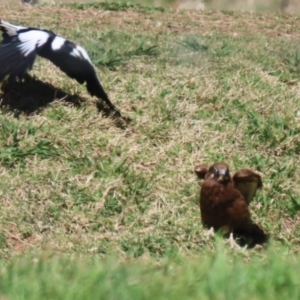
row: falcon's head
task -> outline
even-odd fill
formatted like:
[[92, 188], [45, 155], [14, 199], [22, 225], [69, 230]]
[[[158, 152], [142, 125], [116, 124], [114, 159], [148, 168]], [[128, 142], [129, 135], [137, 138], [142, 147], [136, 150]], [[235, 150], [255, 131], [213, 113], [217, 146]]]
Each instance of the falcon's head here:
[[209, 169], [207, 173], [205, 178], [212, 178], [216, 180], [221, 183], [226, 184], [230, 182], [231, 180], [231, 178], [228, 165], [224, 163], [214, 163]]

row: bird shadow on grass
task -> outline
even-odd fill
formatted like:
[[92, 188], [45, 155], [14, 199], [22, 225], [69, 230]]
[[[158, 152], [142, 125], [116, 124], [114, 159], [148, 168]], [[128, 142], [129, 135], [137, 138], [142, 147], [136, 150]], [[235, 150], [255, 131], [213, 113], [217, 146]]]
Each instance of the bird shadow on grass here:
[[[46, 83], [36, 78], [26, 74], [22, 81], [13, 81], [8, 80], [3, 83], [0, 92], [0, 108], [5, 111], [9, 112], [13, 112], [14, 116], [17, 117], [22, 114], [30, 115], [33, 114], [38, 113], [49, 104], [56, 100], [60, 100], [73, 105], [76, 107], [81, 107], [86, 100], [78, 95], [71, 95], [60, 89], [55, 87], [49, 83]], [[106, 107], [100, 102], [97, 103], [97, 110], [105, 117], [112, 117], [117, 127], [124, 127], [124, 122], [121, 122], [112, 116], [110, 109]]]
[[[67, 93], [63, 90], [55, 87], [52, 84], [44, 82], [27, 74], [22, 81], [10, 81], [8, 80], [2, 84], [0, 92], [0, 109], [8, 112], [12, 112], [15, 117], [18, 117], [22, 114], [29, 115], [39, 113], [44, 108], [51, 103], [58, 100], [71, 104], [76, 107], [80, 107], [87, 100], [77, 95], [72, 95]], [[119, 118], [113, 116], [112, 111], [101, 102], [103, 101], [98, 101], [95, 109], [105, 117], [108, 118], [112, 118], [116, 126], [122, 128], [126, 128], [131, 119], [123, 117]]]
[[71, 95], [60, 89], [55, 87], [49, 83], [46, 83], [36, 78], [29, 75], [26, 75], [22, 81], [23, 82], [17, 81], [12, 82], [8, 80], [2, 84], [0, 95], [1, 102], [0, 106], [4, 110], [13, 112], [15, 116], [22, 114], [31, 115], [29, 114], [39, 113], [44, 107], [58, 99], [60, 99], [67, 103], [71, 103], [75, 106], [80, 107], [85, 100], [77, 95]]
[[249, 232], [239, 229], [234, 231], [233, 235], [238, 245], [242, 247], [247, 246], [247, 248], [251, 249], [258, 245], [259, 246], [261, 246], [268, 243], [270, 236], [263, 231], [258, 225], [254, 224], [253, 225], [255, 229], [254, 232], [249, 233]]

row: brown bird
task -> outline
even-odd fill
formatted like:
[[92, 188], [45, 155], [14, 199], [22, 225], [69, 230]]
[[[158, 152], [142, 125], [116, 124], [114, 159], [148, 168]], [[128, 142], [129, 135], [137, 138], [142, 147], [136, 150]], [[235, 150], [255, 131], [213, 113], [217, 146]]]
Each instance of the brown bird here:
[[[248, 169], [242, 169], [240, 170], [235, 172], [233, 176], [231, 176], [231, 179], [233, 183], [235, 188], [239, 190], [242, 195], [244, 196], [247, 203], [249, 205], [256, 193], [257, 189], [259, 189], [263, 187], [261, 176], [259, 174]], [[205, 177], [209, 170], [209, 167], [205, 165], [198, 165], [196, 166], [195, 166], [194, 170], [199, 179], [205, 179]]]
[[242, 245], [247, 245], [251, 248], [257, 244], [262, 244], [266, 242], [268, 237], [257, 225], [252, 222], [250, 213], [248, 206], [256, 193], [257, 189], [262, 187], [262, 181], [260, 175], [247, 169], [243, 169], [237, 172], [231, 177], [229, 170], [228, 165], [224, 163], [215, 163], [209, 168], [203, 165], [199, 165], [194, 168], [195, 172], [200, 179], [204, 179], [201, 189], [200, 198], [200, 204], [201, 218], [203, 226], [207, 228], [212, 228], [216, 231], [221, 230], [225, 236], [230, 236], [230, 241], [232, 245], [233, 238], [238, 238], [238, 242]]

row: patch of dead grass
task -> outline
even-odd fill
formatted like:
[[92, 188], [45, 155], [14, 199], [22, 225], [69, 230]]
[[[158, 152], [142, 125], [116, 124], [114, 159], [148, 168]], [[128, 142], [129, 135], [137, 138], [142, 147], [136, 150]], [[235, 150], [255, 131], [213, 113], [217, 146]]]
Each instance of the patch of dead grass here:
[[[97, 253], [105, 255], [115, 252], [121, 257], [137, 256], [146, 257], [167, 255], [173, 252], [191, 254], [214, 247], [213, 241], [207, 240], [201, 227], [198, 204], [199, 188], [192, 167], [197, 163], [210, 163], [221, 160], [227, 161], [232, 169], [250, 167], [264, 173], [265, 187], [251, 206], [254, 219], [270, 232], [275, 241], [282, 239], [282, 234], [297, 249], [298, 231], [291, 229], [293, 234], [285, 235], [278, 224], [278, 218], [282, 218], [285, 228], [296, 228], [299, 224], [298, 213], [291, 217], [295, 210], [290, 199], [299, 195], [293, 189], [298, 183], [297, 171], [289, 171], [298, 161], [296, 148], [300, 138], [288, 128], [297, 129], [299, 91], [298, 84], [289, 87], [263, 63], [269, 58], [268, 47], [282, 51], [278, 38], [287, 43], [298, 37], [299, 29], [294, 17], [289, 16], [242, 13], [227, 14], [213, 11], [191, 12], [142, 13], [132, 10], [125, 12], [114, 12], [90, 9], [84, 11], [58, 7], [36, 7], [22, 6], [12, 9], [7, 6], [1, 6], [2, 18], [9, 21], [50, 29], [72, 40], [92, 42], [96, 32], [115, 32], [146, 37], [158, 45], [159, 55], [154, 57], [138, 56], [130, 58], [113, 71], [103, 68], [97, 70], [112, 100], [122, 112], [134, 119], [125, 129], [118, 128], [111, 119], [99, 114], [96, 109], [96, 100], [91, 98], [84, 87], [71, 80], [49, 62], [39, 58], [30, 74], [53, 87], [53, 95], [47, 95], [51, 101], [31, 114], [19, 113], [17, 119], [11, 110], [2, 110], [0, 117], [9, 122], [16, 122], [22, 128], [27, 128], [29, 121], [37, 128], [35, 135], [19, 134], [21, 149], [40, 140], [49, 140], [60, 155], [54, 157], [28, 156], [25, 160], [10, 167], [0, 165], [1, 181], [1, 201], [0, 222], [6, 239], [0, 247], [1, 253], [5, 255], [45, 249], [69, 253]], [[208, 48], [207, 52], [195, 52], [181, 48], [175, 43], [188, 35], [198, 36]], [[272, 116], [276, 114], [288, 120], [280, 127]], [[274, 56], [274, 68], [280, 68], [280, 56]], [[67, 101], [72, 97], [80, 98], [78, 106]], [[12, 137], [1, 140], [1, 146], [7, 146]], [[55, 88], [67, 94], [56, 97]], [[119, 48], [123, 48], [122, 42], [114, 41]], [[222, 45], [229, 45], [229, 50], [222, 50]], [[258, 36], [249, 43], [248, 37]], [[288, 137], [281, 141], [277, 136]]]

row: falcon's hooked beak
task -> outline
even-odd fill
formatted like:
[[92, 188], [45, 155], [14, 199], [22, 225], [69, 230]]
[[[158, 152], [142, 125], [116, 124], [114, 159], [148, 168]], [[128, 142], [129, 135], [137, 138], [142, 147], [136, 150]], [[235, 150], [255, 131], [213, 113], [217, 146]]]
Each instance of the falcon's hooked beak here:
[[217, 180], [220, 182], [221, 182], [225, 183], [230, 181], [230, 174], [228, 169], [227, 168], [225, 169], [219, 169], [219, 176]]

